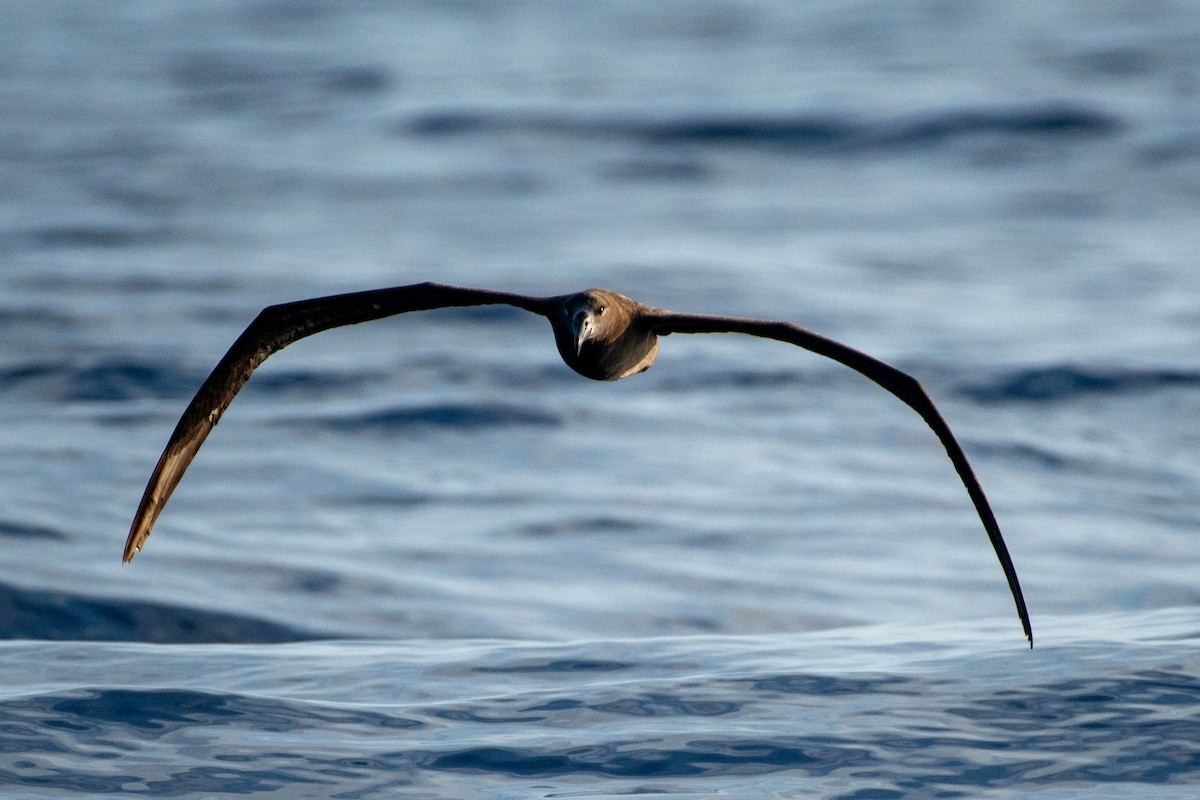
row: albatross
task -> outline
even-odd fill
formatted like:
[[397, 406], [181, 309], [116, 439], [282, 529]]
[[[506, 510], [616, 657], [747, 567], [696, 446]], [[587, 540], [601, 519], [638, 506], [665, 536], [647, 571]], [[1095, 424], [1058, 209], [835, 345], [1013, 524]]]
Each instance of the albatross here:
[[213, 427], [258, 366], [273, 353], [301, 339], [326, 330], [411, 312], [451, 307], [508, 305], [548, 318], [563, 362], [582, 376], [596, 381], [614, 381], [648, 370], [659, 352], [659, 338], [674, 333], [738, 333], [792, 344], [850, 367], [886, 389], [916, 411], [938, 437], [973, 503], [1005, 574], [1026, 639], [1033, 645], [1031, 625], [1017, 573], [988, 500], [961, 446], [921, 384], [908, 374], [858, 350], [791, 323], [738, 317], [679, 313], [645, 305], [606, 289], [593, 289], [573, 294], [542, 297], [429, 282], [315, 298], [266, 307], [235, 341], [198, 390], [180, 418], [146, 486], [124, 548], [123, 561], [127, 563], [142, 549], [164, 506]]

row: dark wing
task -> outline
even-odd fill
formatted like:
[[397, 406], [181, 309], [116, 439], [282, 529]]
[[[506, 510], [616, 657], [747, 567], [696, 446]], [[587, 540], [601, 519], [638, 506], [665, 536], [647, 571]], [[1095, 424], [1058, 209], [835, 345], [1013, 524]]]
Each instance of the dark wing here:
[[973, 502], [1006, 576], [1026, 636], [1032, 648], [1031, 624], [1017, 575], [997, 522], [983, 490], [955, 436], [919, 382], [904, 372], [855, 349], [790, 323], [737, 318], [682, 314], [646, 308], [643, 317], [652, 331], [660, 335], [672, 333], [741, 333], [790, 343], [839, 362], [866, 376], [906, 403], [920, 415], [939, 438]]
[[136, 514], [124, 549], [123, 560], [128, 563], [142, 547], [163, 507], [207, 436], [254, 370], [273, 353], [300, 339], [332, 328], [374, 320], [406, 312], [448, 307], [502, 304], [512, 305], [543, 316], [549, 313], [550, 299], [428, 283], [317, 298], [265, 308], [237, 339], [201, 386], [180, 419], [149, 481]]

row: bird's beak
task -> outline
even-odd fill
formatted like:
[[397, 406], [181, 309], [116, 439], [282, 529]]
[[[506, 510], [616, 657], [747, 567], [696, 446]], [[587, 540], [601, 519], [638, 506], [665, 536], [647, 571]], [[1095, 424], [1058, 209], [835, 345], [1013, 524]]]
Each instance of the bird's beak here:
[[575, 355], [579, 356], [581, 352], [583, 344], [592, 337], [593, 332], [591, 314], [581, 311], [573, 318], [575, 337], [574, 343], [575, 347]]

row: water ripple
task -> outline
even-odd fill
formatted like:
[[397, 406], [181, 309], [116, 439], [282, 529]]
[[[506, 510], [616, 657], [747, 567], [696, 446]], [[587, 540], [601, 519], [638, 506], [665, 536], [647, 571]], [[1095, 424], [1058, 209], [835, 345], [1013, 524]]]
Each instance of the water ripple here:
[[190, 608], [144, 601], [99, 599], [63, 591], [27, 589], [0, 583], [0, 639], [82, 640], [103, 641], [140, 641], [162, 643], [288, 642], [322, 638], [317, 634], [267, 620], [199, 608]]
[[308, 426], [316, 426], [343, 433], [387, 433], [421, 427], [444, 427], [467, 430], [511, 426], [542, 426], [555, 427], [561, 425], [561, 419], [556, 415], [534, 408], [500, 404], [446, 404], [379, 410], [318, 417], [307, 416], [295, 422]]
[[1173, 369], [1149, 370], [1126, 368], [1095, 368], [1073, 365], [1059, 365], [1022, 369], [1001, 375], [988, 382], [962, 387], [959, 393], [977, 402], [987, 404], [998, 404], [1012, 402], [1050, 402], [1067, 401], [1086, 395], [1144, 393], [1163, 389], [1200, 386], [1200, 372]]
[[[1030, 793], [1071, 783], [1102, 797], [1110, 786], [1178, 787], [1200, 780], [1195, 744], [1200, 735], [1200, 681], [1195, 676], [1195, 638], [1159, 645], [1079, 643], [1009, 657], [943, 636], [951, 651], [912, 642], [888, 647], [875, 636], [833, 632], [781, 642], [737, 637], [595, 642], [553, 646], [524, 643], [326, 643], [289, 645], [281, 649], [193, 647], [121, 650], [114, 645], [65, 645], [57, 656], [21, 645], [0, 649], [0, 668], [27, 669], [31, 658], [46, 660], [45, 680], [60, 682], [71, 672], [119, 675], [134, 685], [81, 685], [0, 699], [0, 780], [8, 787], [82, 794], [99, 791], [162, 795], [254, 792], [285, 797], [319, 788], [323, 796], [366, 797], [397, 789], [440, 797], [567, 792], [580, 781], [603, 779], [606, 794], [702, 790], [741, 796], [746, 781], [837, 797], [974, 796], [992, 789]], [[1154, 640], [1192, 630], [1193, 613], [1144, 619]], [[823, 659], [831, 669], [768, 669], [767, 662], [811, 660]], [[319, 699], [332, 692], [355, 700], [338, 702]], [[852, 664], [875, 664], [873, 673], [859, 672]], [[232, 683], [260, 689], [215, 688]]]
[[[32, 390], [49, 399], [66, 402], [106, 403], [151, 398], [190, 398], [206, 376], [202, 371], [136, 358], [115, 356], [103, 361], [72, 362], [59, 360], [42, 360], [0, 368], [0, 391]], [[370, 372], [346, 374], [340, 372], [292, 369], [270, 371], [254, 377], [252, 392], [270, 395], [291, 395], [303, 397], [344, 391], [383, 380], [379, 374]]]
[[903, 118], [865, 121], [839, 115], [815, 113], [791, 116], [778, 114], [752, 115], [726, 114], [653, 120], [635, 118], [583, 119], [560, 115], [465, 109], [426, 112], [402, 123], [398, 128], [407, 135], [435, 138], [523, 133], [575, 138], [611, 138], [638, 141], [653, 145], [764, 146], [816, 153], [855, 153], [918, 149], [936, 149], [956, 140], [982, 136], [1053, 141], [1065, 138], [1105, 138], [1123, 129], [1121, 121], [1111, 113], [1083, 106], [1050, 104], [1012, 107], [947, 109]]

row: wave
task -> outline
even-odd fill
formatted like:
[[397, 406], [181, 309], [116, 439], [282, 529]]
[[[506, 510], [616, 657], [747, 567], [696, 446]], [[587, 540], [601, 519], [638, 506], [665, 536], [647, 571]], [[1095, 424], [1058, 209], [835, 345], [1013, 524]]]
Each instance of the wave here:
[[167, 733], [195, 725], [238, 725], [249, 719], [261, 724], [269, 721], [276, 731], [305, 730], [317, 725], [358, 724], [398, 730], [423, 727], [423, 723], [365, 709], [348, 709], [270, 698], [191, 690], [98, 688], [73, 695], [41, 695], [6, 704], [8, 712], [27, 712], [39, 711], [54, 716], [73, 718], [83, 725], [117, 724], [133, 728]]
[[64, 225], [43, 227], [17, 234], [17, 239], [23, 239], [36, 249], [120, 249], [164, 242], [173, 237], [169, 232], [158, 228], [150, 229], [117, 225]]
[[270, 621], [228, 613], [164, 604], [126, 600], [107, 600], [59, 591], [26, 589], [0, 584], [0, 639], [72, 640], [87, 641], [137, 641], [161, 644], [260, 643], [275, 643], [305, 641], [329, 637]]
[[701, 391], [717, 389], [765, 389], [822, 386], [845, 377], [841, 369], [827, 369], [819, 374], [810, 369], [755, 369], [729, 368], [725, 369], [698, 370], [687, 374], [677, 373], [657, 378], [661, 387], [669, 391]]
[[401, 134], [429, 138], [440, 138], [521, 133], [572, 138], [621, 139], [661, 145], [740, 146], [763, 146], [818, 153], [851, 153], [905, 149], [932, 149], [956, 140], [982, 136], [1057, 141], [1066, 138], [1105, 138], [1125, 128], [1120, 118], [1106, 111], [1069, 104], [1045, 104], [996, 108], [950, 109], [891, 119], [861, 120], [830, 114], [725, 114], [677, 117], [673, 119], [602, 118], [588, 119], [563, 115], [463, 109], [426, 112], [396, 126]]
[[64, 401], [121, 401], [147, 397], [180, 396], [199, 386], [201, 379], [196, 374], [186, 369], [137, 361], [116, 360], [112, 362], [68, 367], [59, 370], [57, 376], [62, 382], [61, 393], [58, 398]]
[[324, 428], [338, 432], [361, 433], [388, 433], [407, 429], [431, 427], [473, 430], [485, 428], [516, 426], [557, 427], [563, 423], [559, 416], [542, 410], [506, 404], [461, 404], [445, 403], [421, 406], [370, 411], [327, 416], [298, 418], [284, 422]]
[[198, 387], [203, 377], [185, 369], [135, 360], [117, 359], [103, 363], [77, 364], [60, 361], [47, 361], [22, 364], [0, 369], [0, 391], [32, 389], [47, 399], [58, 401], [120, 401], [150, 397], [180, 397]]
[[514, 532], [519, 535], [533, 538], [552, 537], [566, 535], [579, 535], [628, 533], [645, 530], [647, 525], [643, 522], [628, 518], [603, 516], [604, 517], [567, 517], [545, 522], [533, 523], [519, 527]]
[[16, 539], [38, 539], [56, 541], [67, 541], [69, 537], [60, 530], [44, 526], [32, 524], [15, 522], [8, 520], [0, 519], [0, 537], [4, 537]]
[[[185, 399], [192, 397], [207, 375], [202, 371], [131, 358], [116, 357], [102, 362], [74, 363], [63, 361], [41, 361], [0, 368], [0, 391], [31, 390], [50, 400], [65, 402], [110, 402], [160, 398]], [[276, 395], [318, 396], [382, 380], [383, 376], [372, 372], [336, 373], [326, 371], [294, 370], [270, 370], [254, 376], [251, 388], [256, 393]]]
[[267, 59], [256, 53], [212, 50], [197, 52], [177, 59], [167, 68], [168, 79], [179, 92], [180, 101], [202, 112], [266, 115], [277, 114], [301, 115], [314, 113], [312, 109], [340, 99], [357, 100], [387, 93], [394, 87], [394, 77], [389, 69], [379, 64], [357, 63], [319, 64], [275, 54]]
[[1200, 372], [1167, 369], [1147, 370], [1124, 368], [1103, 369], [1082, 367], [1073, 365], [1059, 365], [1022, 369], [1002, 374], [989, 381], [958, 388], [959, 393], [980, 404], [998, 404], [1014, 402], [1064, 402], [1084, 396], [1141, 393], [1181, 387], [1200, 386]]
[[[585, 781], [603, 780], [601, 794], [704, 793], [742, 797], [750, 785], [758, 792], [852, 797], [979, 796], [997, 787], [1020, 793], [1076, 791], [1092, 796], [1174, 796], [1200, 778], [1200, 764], [1194, 756], [1200, 681], [1189, 667], [1197, 653], [1194, 609], [1115, 620], [1066, 618], [1049, 625], [1052, 643], [1035, 652], [999, 652], [987, 635], [946, 628], [927, 641], [903, 631], [842, 630], [790, 638], [695, 637], [562, 643], [455, 641], [299, 644], [273, 648], [155, 648], [110, 644], [66, 645], [19, 643], [0, 651], [4, 677], [27, 676], [31, 664], [44, 665], [35, 690], [0, 698], [0, 723], [11, 758], [0, 776], [6, 788], [193, 796], [234, 792], [289, 796], [383, 796], [402, 791], [440, 797], [567, 794]], [[1112, 640], [1070, 636], [1071, 624], [1120, 628]], [[1147, 627], [1140, 642], [1126, 636], [1138, 623]]]

